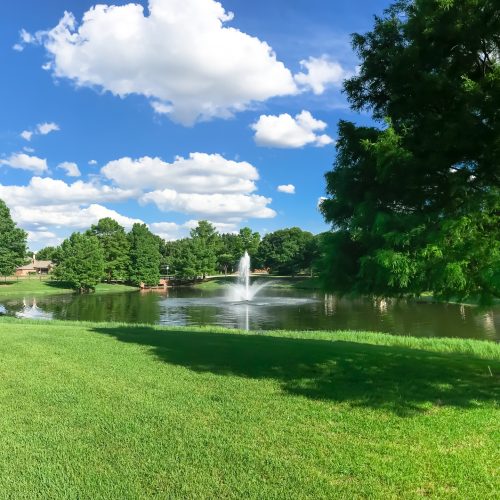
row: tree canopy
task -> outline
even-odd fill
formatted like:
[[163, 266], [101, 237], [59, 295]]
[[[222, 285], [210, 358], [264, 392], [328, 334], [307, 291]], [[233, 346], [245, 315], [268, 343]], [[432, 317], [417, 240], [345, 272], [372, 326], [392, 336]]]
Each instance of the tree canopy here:
[[298, 274], [301, 270], [311, 268], [314, 252], [312, 252], [314, 237], [310, 232], [304, 231], [297, 227], [293, 227], [276, 231], [265, 235], [260, 244], [259, 251], [259, 260], [274, 273], [281, 274], [289, 274], [293, 275]]
[[328, 197], [321, 205], [325, 218], [333, 224], [334, 233], [323, 239], [324, 261], [323, 276], [329, 287], [339, 291], [387, 295], [419, 294], [427, 290], [445, 298], [477, 295], [485, 302], [500, 294], [500, 15], [497, 0], [401, 0], [390, 7], [367, 34], [353, 36], [353, 45], [361, 60], [360, 73], [345, 82], [345, 91], [354, 110], [371, 110], [375, 119], [385, 121], [383, 128], [360, 127], [348, 122], [339, 123], [338, 153], [333, 170], [326, 175]]
[[130, 246], [129, 280], [136, 285], [143, 283], [150, 286], [154, 286], [158, 285], [160, 278], [160, 268], [161, 258], [159, 244], [157, 237], [152, 233], [145, 224], [135, 223], [128, 235]]
[[130, 243], [123, 227], [117, 222], [110, 218], [104, 218], [99, 220], [97, 224], [90, 227], [89, 234], [97, 237], [103, 250], [105, 262], [105, 269], [104, 271], [106, 280], [110, 281], [115, 280], [124, 281], [128, 279]]
[[17, 227], [11, 217], [10, 210], [2, 200], [0, 200], [0, 275], [5, 276], [10, 276], [15, 272], [16, 268], [24, 264], [26, 259], [27, 245], [27, 235], [25, 231]]
[[67, 239], [62, 242], [60, 255], [62, 259], [56, 268], [55, 274], [58, 278], [69, 283], [75, 289], [82, 293], [86, 293], [94, 290], [97, 284], [102, 280], [104, 273], [104, 253], [97, 237], [89, 234], [83, 234], [75, 232]]

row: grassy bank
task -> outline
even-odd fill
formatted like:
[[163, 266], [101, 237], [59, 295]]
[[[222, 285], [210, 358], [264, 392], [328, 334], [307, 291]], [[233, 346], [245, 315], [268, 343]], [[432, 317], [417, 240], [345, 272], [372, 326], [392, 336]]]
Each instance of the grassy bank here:
[[[11, 298], [29, 295], [37, 296], [38, 295], [49, 295], [75, 293], [67, 283], [48, 279], [41, 279], [31, 278], [29, 279], [13, 279], [5, 281], [0, 281], [0, 297], [7, 297]], [[117, 284], [112, 284], [102, 283], [97, 286], [96, 293], [120, 292], [136, 290], [136, 288], [125, 285]]]
[[[303, 289], [321, 289], [320, 283], [318, 278], [302, 277], [289, 277], [281, 276], [257, 275], [251, 277], [252, 281], [257, 280], [267, 280], [269, 283], [269, 287], [274, 288]], [[222, 288], [227, 285], [235, 282], [236, 276], [224, 277], [211, 278], [204, 282], [198, 283], [194, 286], [198, 288], [209, 290], [216, 290]]]
[[52, 322], [27, 322], [6, 318], [0, 320], [0, 490], [13, 498], [147, 498], [414, 498], [425, 496], [448, 498], [492, 498], [500, 486], [495, 470], [498, 463], [498, 374], [500, 370], [500, 345], [479, 341], [420, 339], [351, 332], [269, 332], [258, 334], [211, 329], [165, 329], [149, 326]]

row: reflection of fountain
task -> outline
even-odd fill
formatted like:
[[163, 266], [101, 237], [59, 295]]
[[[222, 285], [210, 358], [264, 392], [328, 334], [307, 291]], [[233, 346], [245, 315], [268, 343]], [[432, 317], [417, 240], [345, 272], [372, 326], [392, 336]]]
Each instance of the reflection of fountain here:
[[254, 284], [250, 284], [250, 256], [246, 250], [245, 253], [241, 259], [240, 259], [238, 271], [238, 283], [230, 286], [228, 297], [233, 301], [239, 302], [240, 301], [246, 301], [244, 302], [252, 301], [256, 294], [269, 283]]
[[47, 320], [52, 319], [52, 313], [44, 311], [37, 306], [36, 300], [34, 297], [31, 305], [27, 305], [26, 299], [23, 299], [23, 309], [16, 313], [16, 317], [20, 318], [33, 319], [40, 319]]

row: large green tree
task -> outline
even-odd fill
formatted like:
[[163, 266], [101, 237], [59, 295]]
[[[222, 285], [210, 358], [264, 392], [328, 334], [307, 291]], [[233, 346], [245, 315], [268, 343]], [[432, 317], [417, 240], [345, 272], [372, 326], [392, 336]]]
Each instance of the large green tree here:
[[137, 285], [143, 283], [146, 285], [154, 286], [158, 285], [160, 278], [160, 265], [161, 261], [160, 246], [157, 238], [148, 228], [145, 224], [135, 223], [128, 234], [128, 238], [130, 245], [130, 253], [129, 276], [130, 281]]
[[86, 293], [94, 291], [95, 287], [101, 280], [104, 274], [104, 254], [102, 248], [98, 239], [92, 235], [75, 232], [61, 244], [60, 256], [61, 260], [55, 270], [56, 277], [69, 283], [73, 288], [81, 293]]
[[208, 275], [213, 274], [217, 272], [217, 257], [221, 247], [221, 243], [220, 236], [214, 226], [207, 221], [202, 220], [198, 222], [197, 227], [192, 229], [190, 233], [191, 238], [192, 250], [195, 259], [193, 263], [196, 269], [196, 274], [204, 278]]
[[314, 238], [313, 234], [296, 227], [279, 230], [266, 234], [260, 243], [258, 258], [265, 266], [270, 268], [272, 273], [277, 274], [295, 275], [304, 270], [310, 270], [314, 256], [312, 249]]
[[117, 222], [111, 218], [104, 218], [99, 220], [97, 224], [91, 227], [88, 233], [97, 237], [103, 249], [105, 262], [105, 280], [110, 281], [116, 280], [123, 281], [128, 278], [130, 243], [123, 227]]
[[26, 257], [27, 248], [26, 244], [27, 240], [27, 236], [26, 232], [16, 226], [11, 217], [10, 210], [4, 202], [0, 199], [0, 276], [10, 276], [15, 272], [16, 268], [24, 264]]
[[397, 2], [375, 21], [374, 30], [364, 35], [353, 35], [353, 45], [361, 60], [359, 74], [346, 82], [345, 90], [354, 110], [372, 110], [375, 120], [386, 120], [382, 128], [358, 127], [351, 123], [341, 121], [339, 128], [338, 153], [334, 169], [326, 175], [328, 198], [321, 204], [325, 218], [333, 224], [333, 234], [323, 239], [323, 275], [330, 288], [341, 291], [386, 295], [418, 294], [429, 290], [442, 297], [477, 295], [485, 302], [500, 294], [500, 17], [497, 0], [403, 0]]

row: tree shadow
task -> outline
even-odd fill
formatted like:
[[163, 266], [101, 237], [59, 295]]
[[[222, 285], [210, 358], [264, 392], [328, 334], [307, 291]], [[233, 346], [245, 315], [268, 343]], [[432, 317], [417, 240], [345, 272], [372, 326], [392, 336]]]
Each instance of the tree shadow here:
[[500, 371], [500, 363], [459, 354], [439, 353], [402, 347], [373, 345], [344, 341], [282, 338], [259, 335], [233, 335], [194, 331], [161, 331], [145, 326], [123, 326], [111, 328], [97, 327], [92, 331], [112, 336], [120, 341], [148, 346], [156, 357], [163, 362], [188, 368], [194, 371], [261, 379], [272, 379], [279, 382], [284, 392], [313, 399], [347, 403], [353, 406], [390, 410], [401, 416], [407, 416], [426, 411], [433, 406], [471, 408], [496, 401], [500, 395], [498, 377], [491, 375]]

